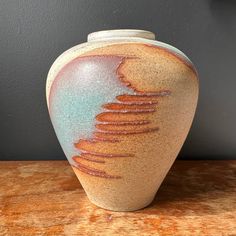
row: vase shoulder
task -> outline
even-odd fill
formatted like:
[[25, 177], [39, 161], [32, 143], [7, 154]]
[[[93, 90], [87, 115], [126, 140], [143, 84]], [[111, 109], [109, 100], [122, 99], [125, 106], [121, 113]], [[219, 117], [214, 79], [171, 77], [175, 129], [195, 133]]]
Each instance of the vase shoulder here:
[[191, 68], [197, 74], [194, 64], [191, 61], [182, 51], [171, 45], [157, 40], [155, 40], [155, 34], [151, 32], [142, 30], [117, 30], [99, 31], [88, 35], [88, 42], [82, 43], [75, 46], [67, 50], [60, 55], [55, 61], [52, 65], [49, 71], [47, 79], [46, 90], [47, 102], [50, 88], [53, 81], [56, 75], [62, 68], [64, 66], [75, 58], [86, 55], [90, 52], [100, 48], [123, 45], [135, 45], [137, 50], [144, 45], [155, 48], [159, 48], [166, 52], [166, 57], [171, 54], [175, 56], [175, 58], [180, 60]]

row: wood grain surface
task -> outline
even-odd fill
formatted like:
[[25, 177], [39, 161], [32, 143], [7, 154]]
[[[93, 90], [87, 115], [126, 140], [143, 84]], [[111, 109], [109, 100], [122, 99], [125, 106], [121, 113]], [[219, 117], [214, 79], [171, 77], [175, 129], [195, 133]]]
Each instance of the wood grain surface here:
[[87, 198], [79, 182], [66, 161], [32, 161], [30, 162], [0, 162], [0, 235], [20, 236], [29, 235], [97, 235], [166, 235], [193, 236], [197, 235], [204, 236], [236, 236], [236, 161], [176, 161], [158, 192], [154, 201], [148, 208], [134, 212], [111, 212], [92, 205]]

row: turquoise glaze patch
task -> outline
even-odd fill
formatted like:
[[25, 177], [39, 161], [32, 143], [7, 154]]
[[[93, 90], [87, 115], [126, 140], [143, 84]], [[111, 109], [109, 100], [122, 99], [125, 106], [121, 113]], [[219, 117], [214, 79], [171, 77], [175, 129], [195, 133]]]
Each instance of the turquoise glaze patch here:
[[89, 56], [87, 57], [78, 57], [62, 68], [56, 77], [51, 88], [49, 100], [49, 108], [50, 114], [55, 131], [61, 145], [69, 161], [72, 163], [72, 157], [75, 155], [80, 155], [79, 150], [74, 147], [74, 143], [78, 142], [81, 139], [90, 139], [95, 129], [96, 116], [103, 111], [102, 105], [106, 103], [115, 101], [116, 97], [121, 94], [134, 94], [134, 91], [123, 84], [119, 78], [117, 70], [122, 61], [122, 57], [114, 56]]

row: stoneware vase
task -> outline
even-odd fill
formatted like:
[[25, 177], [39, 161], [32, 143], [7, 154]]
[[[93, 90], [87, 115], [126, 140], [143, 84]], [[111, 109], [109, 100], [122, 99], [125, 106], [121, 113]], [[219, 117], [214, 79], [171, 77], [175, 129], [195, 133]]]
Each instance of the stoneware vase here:
[[172, 46], [155, 40], [155, 36], [152, 32], [141, 30], [119, 30], [99, 31], [88, 35], [88, 42], [72, 47], [56, 59], [49, 72], [47, 80], [46, 92], [48, 107], [52, 123], [60, 143], [73, 169], [91, 202], [103, 208], [116, 211], [133, 211], [144, 207], [151, 203], [156, 193], [167, 173], [177, 156], [188, 134], [195, 112], [198, 96], [198, 82], [197, 73], [191, 61], [184, 53]]

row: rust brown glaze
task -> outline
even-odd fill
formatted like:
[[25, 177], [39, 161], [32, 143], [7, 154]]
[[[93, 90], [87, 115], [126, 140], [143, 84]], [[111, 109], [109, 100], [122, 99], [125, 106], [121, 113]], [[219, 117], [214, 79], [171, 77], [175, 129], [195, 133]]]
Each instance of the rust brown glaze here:
[[74, 156], [72, 159], [76, 162], [80, 160], [81, 159], [88, 161], [94, 162], [97, 163], [105, 163], [105, 161], [103, 160], [94, 159], [93, 157], [89, 156], [87, 156], [82, 154], [79, 156]]
[[130, 112], [130, 114], [143, 113], [149, 113], [154, 112], [157, 110], [154, 108], [150, 108], [146, 109], [132, 109], [128, 110], [128, 109], [121, 110], [121, 109], [114, 111], [104, 112], [99, 114], [97, 117], [102, 116], [104, 114], [106, 115], [109, 114], [107, 115], [112, 114], [121, 114], [125, 113], [129, 114]]
[[119, 104], [134, 105], [142, 105], [140, 106], [145, 105], [154, 105], [159, 103], [156, 101], [135, 101], [131, 102], [123, 101], [124, 102], [119, 102]]
[[83, 150], [80, 148], [78, 148], [84, 156], [87, 155], [99, 157], [104, 158], [109, 158], [124, 157], [132, 157], [135, 155], [131, 154], [127, 154], [123, 153], [117, 154], [106, 153], [92, 152], [87, 150]]
[[120, 176], [110, 175], [108, 174], [104, 171], [103, 171], [96, 169], [90, 167], [81, 163], [77, 161], [75, 165], [72, 165], [73, 167], [86, 174], [91, 175], [97, 177], [99, 177], [109, 179], [117, 179], [121, 178]]
[[94, 125], [98, 128], [106, 125], [123, 126], [136, 125], [145, 125], [150, 124], [150, 121], [146, 120], [137, 120], [133, 121], [125, 121], [109, 122], [99, 122], [101, 123]]
[[[138, 114], [152, 113], [156, 112], [157, 99], [163, 97], [168, 96], [172, 93], [168, 90], [154, 91], [138, 91], [131, 83], [127, 81], [124, 74], [119, 69], [126, 63], [124, 62], [130, 58], [128, 57], [123, 57], [121, 62], [116, 71], [118, 77], [124, 85], [133, 89], [138, 94], [132, 95], [125, 94], [116, 97], [119, 103], [109, 103], [102, 105], [102, 108], [109, 111], [102, 112], [96, 116], [96, 119], [99, 123], [95, 125], [96, 130], [93, 134], [93, 138], [86, 140], [81, 140], [73, 145], [81, 152], [80, 156], [72, 159], [77, 162], [74, 167], [83, 172], [87, 174], [92, 175], [98, 177], [107, 178], [111, 178], [110, 175], [100, 174], [100, 170], [96, 168], [91, 169], [88, 165], [78, 162], [83, 159], [87, 161], [96, 162], [100, 162], [94, 159], [93, 160], [93, 156], [101, 158], [109, 158], [134, 157], [134, 154], [116, 153], [104, 153], [91, 151], [91, 144], [94, 143], [95, 145], [94, 138], [99, 137], [99, 134], [108, 135], [106, 134], [113, 136], [114, 140], [117, 140], [116, 137], [119, 136], [135, 135], [148, 133], [153, 132], [157, 132], [159, 129], [159, 127], [142, 127], [142, 125], [150, 124], [149, 120], [142, 120], [141, 124], [139, 120], [130, 120], [127, 115], [131, 114], [135, 116]], [[117, 122], [119, 125], [120, 115], [123, 115], [122, 122], [121, 120], [122, 127], [117, 126]], [[115, 117], [115, 124], [111, 124], [111, 120], [110, 120], [112, 116]], [[126, 104], [123, 102], [130, 102], [130, 101], [134, 103]], [[98, 142], [104, 142], [101, 138]], [[108, 123], [104, 125], [104, 121]], [[97, 169], [98, 173], [94, 172]], [[122, 141], [120, 139], [117, 143]], [[135, 59], [139, 59], [136, 56]]]
[[148, 124], [149, 124], [148, 122], [140, 123], [140, 124], [137, 122], [132, 122], [134, 123], [126, 124], [115, 124], [117, 125], [113, 124], [97, 124], [94, 126], [98, 129], [96, 130], [107, 131], [112, 131], [119, 130], [117, 131], [124, 129], [125, 127], [125, 130], [134, 130], [134, 126], [136, 127], [135, 129], [139, 129]]
[[[114, 130], [116, 131], [110, 130], [106, 130], [100, 131], [100, 133], [106, 134], [119, 135], [128, 135], [137, 134], [144, 133], [155, 132], [159, 130], [159, 128], [157, 127], [153, 127], [155, 128], [149, 128], [137, 130], [127, 131], [129, 130]], [[96, 132], [95, 135], [99, 133], [99, 132]]]
[[123, 95], [117, 96], [117, 100], [123, 102], [155, 102], [157, 98], [165, 96], [167, 96], [170, 94], [163, 95], [165, 94], [161, 95], [161, 92], [160, 95], [149, 95], [145, 94], [135, 95], [129, 95], [125, 94]]
[[108, 124], [121, 126], [130, 125], [139, 125], [150, 124], [150, 121], [146, 120], [138, 120], [128, 121], [121, 120], [117, 121], [111, 121], [107, 122], [103, 121], [105, 122], [100, 122], [100, 124]]
[[102, 142], [115, 143], [120, 141], [117, 139], [113, 139], [98, 137], [92, 137], [94, 138], [89, 141], [94, 142]]
[[96, 120], [99, 122], [117, 122], [121, 121], [122, 123], [125, 119], [129, 122], [132, 121], [145, 120], [149, 120], [149, 118], [150, 117], [146, 116], [155, 112], [142, 112], [138, 113], [131, 112], [127, 113], [103, 112], [96, 116]]
[[108, 110], [133, 110], [142, 109], [144, 110], [152, 108], [156, 105], [154, 104], [149, 104], [151, 103], [143, 104], [134, 104], [136, 103], [132, 104], [118, 103], [110, 103], [103, 105], [103, 109], [104, 108]]

